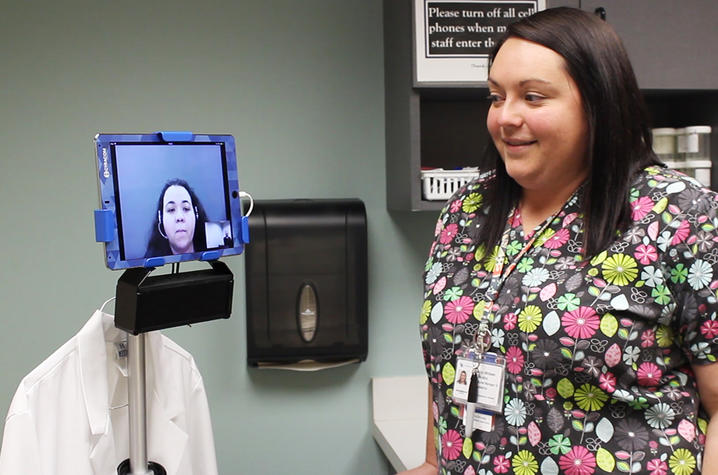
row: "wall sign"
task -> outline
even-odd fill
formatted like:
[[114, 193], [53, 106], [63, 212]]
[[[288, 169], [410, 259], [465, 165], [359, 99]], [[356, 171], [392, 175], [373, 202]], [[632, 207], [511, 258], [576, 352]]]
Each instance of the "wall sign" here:
[[449, 85], [473, 85], [486, 82], [488, 73], [488, 55], [509, 24], [545, 8], [545, 0], [490, 1], [474, 0], [414, 0], [414, 83], [416, 87]]

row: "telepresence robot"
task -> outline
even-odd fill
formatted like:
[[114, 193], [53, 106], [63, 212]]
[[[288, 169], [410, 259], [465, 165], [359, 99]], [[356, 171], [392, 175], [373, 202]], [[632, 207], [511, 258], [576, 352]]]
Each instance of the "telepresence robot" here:
[[[202, 135], [189, 132], [158, 132], [153, 134], [98, 134], [95, 138], [101, 208], [94, 213], [96, 240], [105, 244], [105, 259], [107, 267], [114, 270], [125, 269], [116, 286], [115, 326], [128, 333], [128, 367], [129, 457], [118, 466], [117, 475], [166, 475], [165, 469], [159, 464], [148, 460], [145, 379], [145, 332], [230, 317], [234, 282], [232, 272], [219, 258], [242, 253], [249, 240], [248, 217], [252, 210], [251, 196], [239, 189], [234, 138], [229, 135]], [[179, 273], [179, 264], [185, 261], [207, 261], [211, 268]], [[172, 271], [166, 274], [150, 275], [155, 268], [171, 263]], [[241, 199], [247, 197], [251, 201], [247, 216], [243, 216]]]

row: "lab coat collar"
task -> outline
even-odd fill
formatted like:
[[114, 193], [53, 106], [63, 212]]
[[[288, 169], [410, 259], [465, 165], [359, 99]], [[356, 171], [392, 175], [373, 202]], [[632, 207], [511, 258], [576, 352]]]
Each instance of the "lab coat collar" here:
[[79, 356], [80, 382], [91, 433], [90, 450], [89, 457], [95, 473], [113, 473], [119, 463], [115, 448], [115, 442], [109, 416], [109, 406], [107, 365], [106, 337], [116, 337], [120, 334], [114, 332], [114, 319], [110, 315], [102, 313], [98, 309], [77, 335], [77, 341]]
[[78, 341], [78, 350], [80, 358], [80, 372], [81, 384], [91, 432], [95, 436], [104, 434], [109, 428], [109, 401], [107, 384], [98, 384], [98, 382], [106, 382], [108, 378], [106, 365], [107, 359], [105, 340], [105, 328], [110, 332], [110, 327], [114, 327], [114, 321], [111, 315], [105, 314], [97, 310], [77, 335]]
[[[113, 316], [97, 310], [77, 335], [80, 361], [81, 384], [91, 432], [96, 443], [91, 450], [90, 457], [95, 473], [113, 473], [120, 462], [115, 454], [115, 445], [109, 415], [109, 400], [107, 382], [107, 355], [105, 341], [118, 341], [124, 333], [115, 327]], [[157, 449], [157, 453], [174, 455], [164, 460], [155, 462], [161, 463], [169, 475], [175, 474], [187, 445], [188, 435], [173, 422], [176, 417], [184, 412], [179, 384], [167, 371], [155, 371], [161, 364], [164, 348], [162, 336], [159, 332], [146, 333], [146, 381], [155, 383], [146, 385], [147, 390], [151, 392], [148, 400], [148, 446]]]

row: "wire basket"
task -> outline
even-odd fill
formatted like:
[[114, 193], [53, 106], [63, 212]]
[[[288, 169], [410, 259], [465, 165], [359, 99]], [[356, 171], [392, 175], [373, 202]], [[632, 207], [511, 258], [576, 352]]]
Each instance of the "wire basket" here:
[[460, 170], [445, 170], [441, 169], [421, 170], [421, 174], [423, 197], [426, 200], [446, 200], [452, 196], [455, 192], [465, 184], [479, 176], [478, 168], [465, 168]]

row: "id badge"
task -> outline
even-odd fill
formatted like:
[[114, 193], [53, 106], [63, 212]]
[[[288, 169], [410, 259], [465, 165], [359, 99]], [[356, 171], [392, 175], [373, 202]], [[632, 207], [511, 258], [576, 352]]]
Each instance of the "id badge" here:
[[453, 397], [454, 401], [461, 404], [465, 404], [470, 401], [468, 399], [472, 377], [479, 364], [479, 360], [472, 358], [473, 354], [468, 357], [461, 357], [457, 359], [455, 377], [453, 389]]
[[465, 434], [470, 437], [475, 430], [486, 432], [490, 432], [494, 430], [495, 415], [491, 412], [475, 408], [477, 404], [469, 403], [464, 406], [462, 417], [465, 428]]
[[501, 413], [503, 409], [503, 400], [505, 377], [505, 367], [506, 363], [505, 358], [494, 353], [483, 353], [479, 357], [471, 378], [469, 390], [467, 397], [469, 403], [475, 403], [477, 408], [486, 410], [496, 413]]

